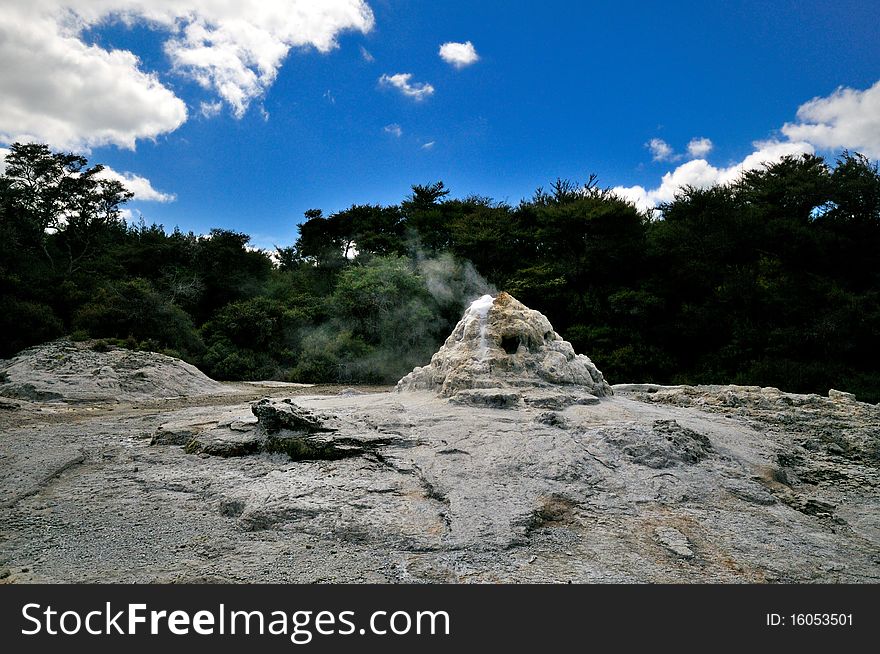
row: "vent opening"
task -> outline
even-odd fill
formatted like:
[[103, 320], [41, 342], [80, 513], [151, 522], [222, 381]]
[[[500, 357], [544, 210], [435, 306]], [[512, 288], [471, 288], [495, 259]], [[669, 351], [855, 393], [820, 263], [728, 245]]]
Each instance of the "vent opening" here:
[[508, 336], [501, 339], [501, 346], [508, 355], [512, 355], [516, 353], [519, 347], [520, 342], [518, 337], [512, 337]]

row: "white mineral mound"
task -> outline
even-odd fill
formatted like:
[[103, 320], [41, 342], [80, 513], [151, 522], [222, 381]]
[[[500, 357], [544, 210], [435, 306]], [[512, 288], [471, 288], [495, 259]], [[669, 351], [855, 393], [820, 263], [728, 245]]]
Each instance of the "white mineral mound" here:
[[442, 347], [433, 356], [429, 365], [417, 368], [398, 382], [397, 391], [433, 391], [446, 398], [469, 389], [558, 389], [563, 386], [576, 393], [581, 391], [597, 397], [613, 395], [602, 374], [587, 356], [576, 354], [571, 344], [554, 331], [548, 319], [540, 312], [530, 309], [508, 294], [503, 292], [494, 297], [486, 294], [472, 303]]

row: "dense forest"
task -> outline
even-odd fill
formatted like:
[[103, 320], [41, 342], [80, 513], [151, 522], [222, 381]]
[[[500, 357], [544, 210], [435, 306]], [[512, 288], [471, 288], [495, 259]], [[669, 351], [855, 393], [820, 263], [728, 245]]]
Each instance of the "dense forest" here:
[[577, 351], [588, 354], [612, 382], [769, 384], [793, 392], [848, 390], [867, 401], [880, 402], [880, 178], [876, 163], [846, 151], [831, 163], [818, 156], [792, 157], [743, 174], [736, 183], [705, 189], [686, 188], [672, 201], [647, 214], [590, 180], [584, 185], [560, 181], [513, 206], [483, 197], [452, 198], [443, 183], [413, 186], [411, 195], [394, 206], [356, 205], [325, 217], [319, 209], [307, 211], [296, 242], [271, 254], [249, 247], [249, 235], [217, 228], [207, 235], [166, 231], [161, 225], [126, 224], [120, 211], [132, 194], [79, 156], [55, 152], [39, 144], [13, 144], [0, 183], [0, 358], [58, 336], [168, 353], [194, 363], [215, 378], [346, 382], [392, 382], [430, 357], [458, 319], [467, 301], [490, 289], [505, 290], [544, 314]]

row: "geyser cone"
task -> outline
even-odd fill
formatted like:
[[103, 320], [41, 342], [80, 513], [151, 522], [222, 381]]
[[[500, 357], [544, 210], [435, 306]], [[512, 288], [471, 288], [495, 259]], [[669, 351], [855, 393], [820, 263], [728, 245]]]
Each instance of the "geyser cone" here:
[[598, 398], [613, 394], [602, 374], [587, 356], [576, 354], [571, 344], [561, 338], [544, 315], [527, 307], [507, 293], [503, 292], [494, 297], [486, 294], [471, 304], [442, 347], [433, 356], [429, 365], [417, 368], [398, 382], [397, 391], [429, 390], [447, 398], [465, 389], [525, 387], [548, 388], [561, 385], [579, 387]]

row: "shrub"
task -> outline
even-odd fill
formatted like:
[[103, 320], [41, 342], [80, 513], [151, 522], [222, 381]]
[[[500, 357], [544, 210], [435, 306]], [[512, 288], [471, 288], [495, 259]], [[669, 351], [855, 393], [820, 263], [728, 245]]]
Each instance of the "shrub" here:
[[73, 318], [74, 327], [89, 334], [93, 337], [126, 339], [124, 345], [129, 349], [138, 349], [141, 343], [146, 343], [150, 349], [158, 349], [165, 346], [193, 354], [200, 352], [204, 346], [188, 315], [184, 311], [161, 296], [147, 280], [135, 279], [101, 287], [89, 302], [78, 309]]
[[45, 304], [20, 300], [7, 296], [0, 296], [0, 334], [4, 334], [0, 341], [0, 357], [10, 357], [27, 347], [54, 339], [60, 336], [64, 330], [63, 323], [54, 313], [51, 307]]
[[82, 342], [90, 339], [88, 334], [85, 330], [79, 329], [72, 332], [70, 336], [70, 340], [74, 342]]

